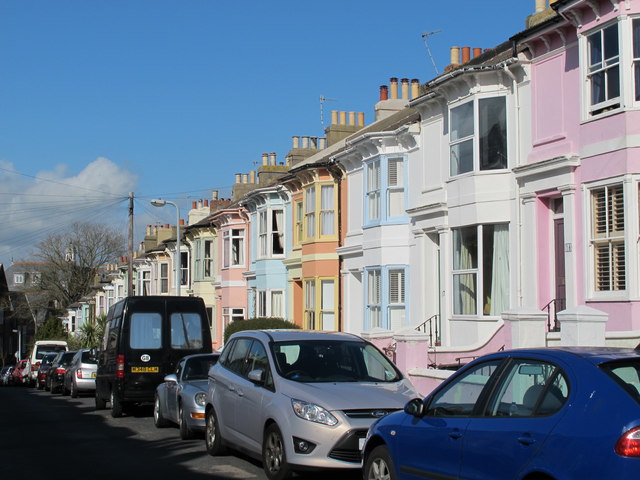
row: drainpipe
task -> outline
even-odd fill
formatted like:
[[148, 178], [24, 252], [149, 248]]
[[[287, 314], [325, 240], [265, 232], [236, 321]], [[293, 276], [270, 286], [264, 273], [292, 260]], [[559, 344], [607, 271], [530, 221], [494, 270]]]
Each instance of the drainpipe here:
[[[512, 80], [512, 89], [515, 102], [515, 112], [516, 112], [514, 121], [515, 135], [515, 158], [519, 160], [520, 150], [520, 122], [519, 118], [520, 114], [520, 110], [519, 91], [515, 74], [509, 69], [508, 65], [503, 65], [503, 70], [508, 77]], [[517, 217], [516, 222], [518, 230], [518, 263], [521, 264], [522, 254], [522, 216], [520, 200], [520, 196], [518, 193], [518, 207], [516, 210]], [[522, 269], [519, 269], [519, 275], [517, 291], [517, 296], [518, 306], [522, 306]], [[514, 179], [515, 185], [515, 191], [519, 193], [518, 183], [516, 179]]]

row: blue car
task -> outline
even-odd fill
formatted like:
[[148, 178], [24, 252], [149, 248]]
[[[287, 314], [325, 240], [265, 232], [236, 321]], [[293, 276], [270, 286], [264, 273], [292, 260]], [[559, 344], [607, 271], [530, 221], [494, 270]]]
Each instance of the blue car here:
[[363, 450], [364, 480], [425, 479], [485, 479], [489, 480], [540, 479], [549, 480], [580, 479], [639, 479], [640, 473], [640, 349], [586, 348], [547, 348], [505, 351], [480, 357], [458, 371], [424, 399], [412, 399], [403, 410], [380, 419], [370, 427]]

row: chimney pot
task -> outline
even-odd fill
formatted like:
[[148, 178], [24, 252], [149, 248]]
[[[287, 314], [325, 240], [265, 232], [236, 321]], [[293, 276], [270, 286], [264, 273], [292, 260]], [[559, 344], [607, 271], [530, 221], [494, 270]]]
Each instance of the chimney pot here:
[[401, 79], [401, 89], [402, 99], [408, 99], [409, 97], [409, 80], [408, 78], [405, 78]]
[[364, 126], [365, 122], [365, 113], [363, 112], [358, 112], [358, 126]]
[[310, 148], [317, 149], [318, 145], [318, 137], [310, 137]]
[[207, 208], [209, 207], [209, 201], [210, 200], [206, 199], [204, 201], [204, 207]]
[[460, 63], [460, 48], [455, 46], [450, 48], [450, 64], [453, 65], [459, 65]]
[[241, 174], [237, 173], [236, 175], [235, 173], [235, 183], [237, 184], [241, 183]]
[[462, 64], [464, 64], [470, 61], [470, 47], [463, 47], [462, 50]]
[[419, 89], [420, 85], [418, 79], [412, 79], [411, 82], [411, 98], [414, 99], [418, 97], [419, 95]]
[[270, 164], [273, 165], [271, 166], [276, 165], [276, 154], [275, 152], [271, 152], [269, 156], [270, 158]]
[[212, 193], [212, 200], [214, 200], [214, 201], [218, 199], [218, 192], [217, 190], [213, 190]]
[[262, 165], [264, 166], [268, 165], [268, 153], [262, 153]]
[[388, 100], [389, 96], [388, 88], [386, 85], [382, 85], [381, 87], [380, 85], [380, 101], [383, 101]]
[[255, 184], [256, 174], [254, 170], [251, 170], [249, 174], [249, 183], [251, 184]]
[[322, 137], [324, 138], [319, 138], [319, 148], [321, 149], [325, 149], [326, 147], [326, 138]]
[[336, 110], [332, 110], [331, 113], [331, 124], [334, 125], [338, 124], [338, 111]]
[[302, 139], [302, 148], [304, 149], [309, 148], [309, 137], [307, 136], [303, 136]]
[[292, 137], [293, 141], [293, 148], [295, 149], [299, 148], [300, 142], [300, 137], [298, 136], [294, 136]]
[[192, 209], [196, 209], [197, 203], [198, 202], [194, 201], [192, 203]]
[[476, 47], [473, 50], [473, 58], [475, 58], [481, 55], [482, 53], [482, 48]]
[[355, 125], [355, 112], [352, 111], [348, 113], [348, 124], [351, 126]]
[[180, 221], [180, 226], [184, 226], [185, 224], [184, 219], [181, 218]]
[[398, 81], [397, 77], [392, 77], [390, 80], [391, 99], [397, 99], [398, 97]]
[[340, 119], [339, 124], [342, 125], [346, 125], [346, 111], [340, 111]]
[[246, 174], [242, 174], [242, 182], [243, 184], [247, 184], [248, 182], [248, 174], [244, 173]]

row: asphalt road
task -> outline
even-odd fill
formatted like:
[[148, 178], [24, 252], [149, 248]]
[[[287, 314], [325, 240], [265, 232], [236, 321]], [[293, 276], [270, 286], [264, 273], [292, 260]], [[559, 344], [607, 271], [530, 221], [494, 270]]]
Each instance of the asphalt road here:
[[[5, 480], [73, 480], [77, 479], [88, 480], [163, 480], [168, 479], [191, 480], [246, 479], [266, 480], [261, 463], [235, 452], [225, 456], [211, 457], [206, 452], [203, 438], [185, 441], [180, 440], [177, 428], [157, 429], [153, 423], [151, 407], [138, 408], [129, 416], [113, 419], [108, 410], [95, 411], [93, 397], [85, 396], [75, 399], [30, 388], [16, 387], [0, 387], [0, 479]], [[298, 480], [309, 478], [317, 480], [331, 476], [332, 480], [361, 480], [361, 471], [325, 472], [297, 477]]]

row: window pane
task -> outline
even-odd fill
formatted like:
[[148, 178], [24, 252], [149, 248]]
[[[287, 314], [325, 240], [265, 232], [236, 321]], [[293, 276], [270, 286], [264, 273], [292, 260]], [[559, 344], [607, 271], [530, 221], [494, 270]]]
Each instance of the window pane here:
[[197, 349], [202, 348], [203, 344], [202, 330], [203, 326], [203, 321], [199, 314], [193, 313], [173, 313], [170, 318], [171, 332], [171, 347], [177, 349]]
[[477, 268], [477, 250], [478, 246], [477, 237], [477, 227], [473, 226], [453, 230], [454, 254], [454, 270], [460, 270]]
[[590, 70], [593, 70], [601, 68], [602, 58], [602, 52], [601, 31], [596, 33], [588, 37], [589, 52], [590, 58]]
[[457, 274], [453, 276], [454, 298], [454, 314], [463, 315], [476, 315], [476, 273], [470, 273], [468, 274]]
[[506, 101], [505, 97], [497, 97], [495, 98], [483, 99], [479, 101], [479, 129], [480, 157], [480, 170], [501, 169], [507, 168], [507, 137], [506, 114]]
[[474, 109], [473, 102], [468, 102], [451, 110], [451, 136], [450, 141], [455, 141], [470, 136], [474, 134]]
[[607, 64], [611, 64], [611, 60], [616, 60], [619, 54], [618, 33], [618, 25], [614, 24], [609, 27], [605, 28], [603, 32], [604, 50], [604, 56]]
[[607, 98], [610, 99], [620, 96], [620, 88], [619, 67], [615, 66], [610, 68], [607, 72]]
[[162, 318], [160, 314], [154, 313], [133, 313], [130, 319], [130, 330], [129, 341], [131, 349], [157, 349], [162, 347]]
[[473, 169], [473, 139], [450, 146], [450, 174], [453, 176], [472, 171]]

